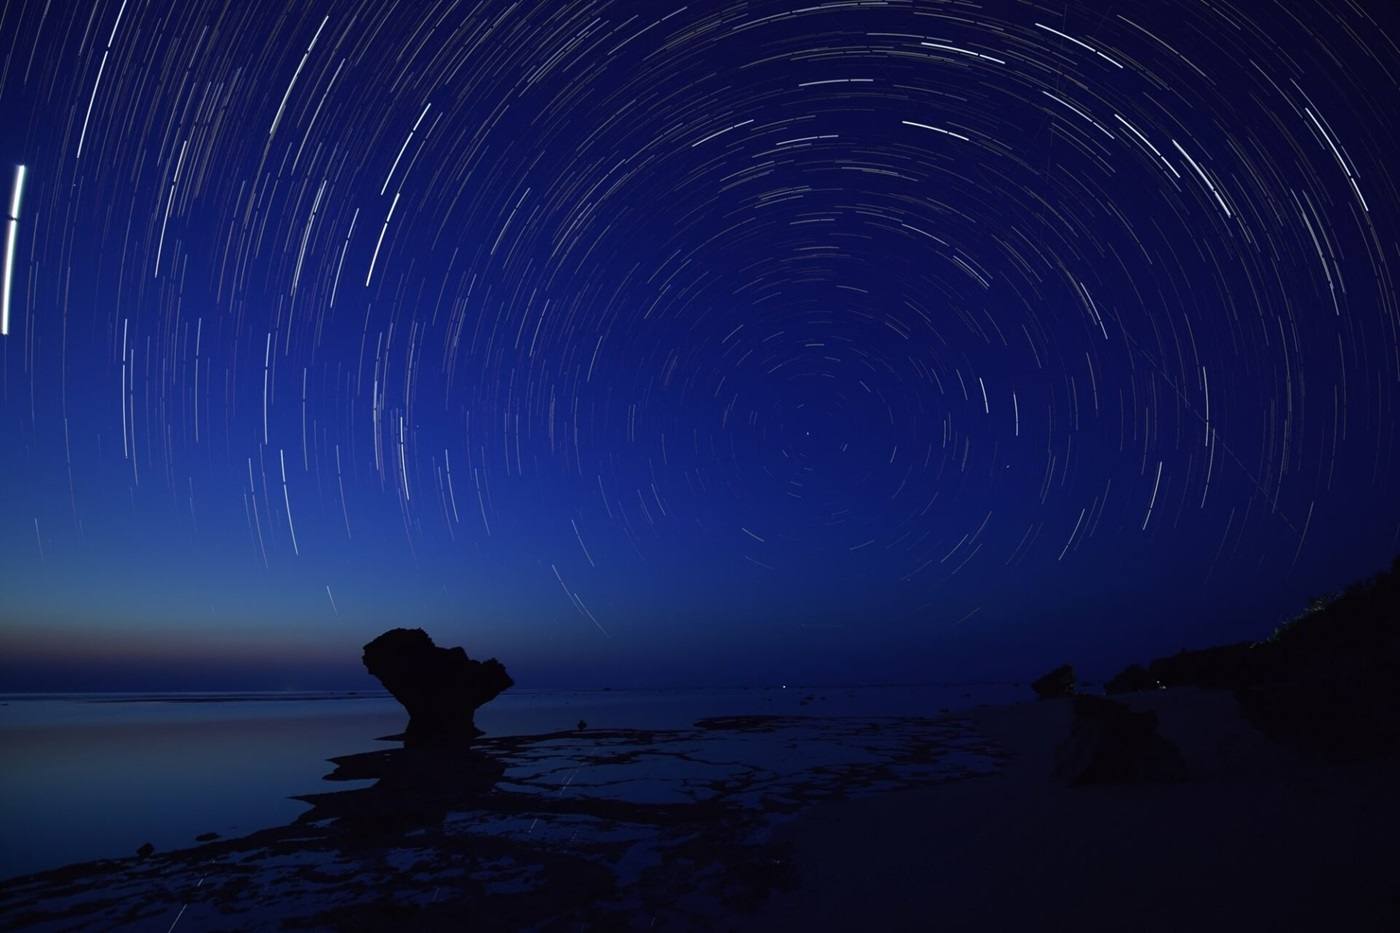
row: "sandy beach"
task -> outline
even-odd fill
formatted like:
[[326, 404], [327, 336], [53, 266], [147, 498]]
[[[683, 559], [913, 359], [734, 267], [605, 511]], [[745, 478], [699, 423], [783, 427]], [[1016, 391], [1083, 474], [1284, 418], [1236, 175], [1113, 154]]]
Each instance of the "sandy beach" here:
[[1068, 787], [1050, 781], [1054, 748], [1070, 728], [1069, 700], [1042, 701], [978, 710], [973, 719], [983, 734], [1012, 753], [1004, 769], [992, 778], [823, 805], [777, 833], [775, 842], [790, 845], [799, 883], [790, 891], [776, 893], [742, 929], [921, 930], [1392, 930], [1400, 928], [1400, 857], [1396, 849], [1400, 820], [1398, 763], [1333, 766], [1310, 762], [1263, 737], [1242, 720], [1230, 693], [1183, 688], [1126, 696], [1134, 707], [1158, 712], [1161, 732], [1183, 751], [1191, 777], [1181, 784]]

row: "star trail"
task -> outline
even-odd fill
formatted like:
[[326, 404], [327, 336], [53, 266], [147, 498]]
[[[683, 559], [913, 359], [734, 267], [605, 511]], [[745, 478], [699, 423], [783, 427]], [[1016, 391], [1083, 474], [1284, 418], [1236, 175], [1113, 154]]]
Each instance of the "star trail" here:
[[642, 669], [698, 677], [888, 677], [977, 675], [1074, 649], [1110, 653], [1261, 635], [1312, 595], [1373, 570], [1400, 548], [1396, 407], [1400, 394], [1400, 307], [1390, 262], [1399, 259], [1400, 16], [1389, 2], [1127, 0], [1115, 4], [901, 0], [829, 2], [213, 2], [11, 0], [0, 12], [0, 169], [8, 183], [0, 373], [0, 619], [11, 658], [44, 659], [60, 644], [88, 643], [99, 658], [208, 655], [322, 660], [392, 624], [427, 624], [440, 641], [507, 657], [527, 678]]

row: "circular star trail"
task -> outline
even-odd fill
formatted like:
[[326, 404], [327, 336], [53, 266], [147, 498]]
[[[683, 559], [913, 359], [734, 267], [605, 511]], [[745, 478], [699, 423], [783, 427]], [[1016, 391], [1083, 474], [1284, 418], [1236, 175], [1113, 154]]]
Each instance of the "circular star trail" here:
[[1374, 569], [1397, 547], [1396, 441], [1400, 322], [1392, 265], [1400, 253], [1400, 193], [1392, 166], [1400, 123], [1400, 25], [1388, 3], [1232, 3], [715, 2], [168, 3], [110, 0], [85, 7], [20, 0], [5, 7], [0, 85], [8, 244], [0, 373], [4, 476], [0, 612], [18, 644], [86, 630], [246, 647], [271, 640], [309, 654], [332, 633], [420, 623], [546, 671], [582, 664], [714, 665], [726, 671], [837, 670], [862, 658], [891, 674], [1060, 644], [1169, 647], [1268, 626], [1303, 597]]

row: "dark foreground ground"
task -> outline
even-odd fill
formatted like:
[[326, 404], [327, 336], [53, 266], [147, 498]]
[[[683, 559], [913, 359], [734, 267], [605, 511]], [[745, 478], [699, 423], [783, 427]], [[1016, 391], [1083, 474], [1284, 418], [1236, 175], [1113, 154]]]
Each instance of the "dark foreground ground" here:
[[173, 853], [80, 865], [5, 882], [0, 890], [0, 928], [72, 930], [870, 930], [1400, 930], [1400, 770], [1394, 763], [1341, 766], [1309, 763], [1252, 730], [1225, 692], [1175, 689], [1128, 696], [1133, 706], [1158, 710], [1162, 732], [1182, 749], [1192, 777], [1180, 784], [1064, 788], [1049, 781], [1054, 746], [1070, 730], [1067, 700], [984, 708], [969, 716], [868, 719], [745, 717], [703, 721], [690, 730], [589, 732], [484, 740], [472, 754], [445, 755], [399, 749], [338, 758], [333, 779], [374, 778], [373, 787], [306, 797], [314, 808], [293, 825]]
[[398, 748], [336, 759], [331, 780], [374, 779], [372, 787], [306, 796], [313, 809], [291, 825], [177, 852], [82, 864], [4, 882], [0, 890], [0, 930], [442, 930], [715, 929], [758, 907], [770, 891], [794, 883], [793, 865], [783, 849], [770, 844], [772, 829], [824, 800], [971, 780], [996, 772], [1002, 758], [963, 717], [848, 719], [767, 716], [704, 720], [683, 731], [601, 730], [482, 740], [467, 754]]
[[1063, 700], [978, 710], [973, 721], [989, 739], [1015, 752], [1004, 771], [986, 780], [816, 806], [808, 815], [775, 834], [775, 844], [790, 846], [799, 878], [793, 890], [775, 893], [758, 914], [735, 926], [754, 930], [1395, 931], [1400, 921], [1400, 762], [1332, 765], [1311, 762], [1264, 738], [1241, 719], [1230, 693], [1184, 688], [1125, 696], [1136, 708], [1157, 710], [1163, 734], [1179, 745], [1192, 776], [1181, 784], [1068, 787], [1050, 783], [1054, 747], [1070, 728], [1070, 704]]

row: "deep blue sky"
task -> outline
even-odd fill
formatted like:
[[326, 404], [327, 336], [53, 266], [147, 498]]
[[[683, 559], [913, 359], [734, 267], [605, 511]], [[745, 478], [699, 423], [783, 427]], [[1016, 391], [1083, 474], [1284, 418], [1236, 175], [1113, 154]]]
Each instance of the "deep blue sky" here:
[[1309, 597], [1381, 568], [1400, 547], [1397, 442], [1400, 215], [1393, 141], [1400, 132], [1400, 23], [1388, 2], [852, 3], [180, 3], [104, 0], [89, 7], [24, 0], [7, 5], [0, 34], [0, 162], [7, 205], [23, 164], [7, 332], [0, 349], [0, 689], [365, 686], [358, 647], [388, 626], [423, 626], [440, 642], [500, 656], [524, 685], [1018, 678], [1066, 658], [1099, 670], [1175, 648], [1262, 635]]

